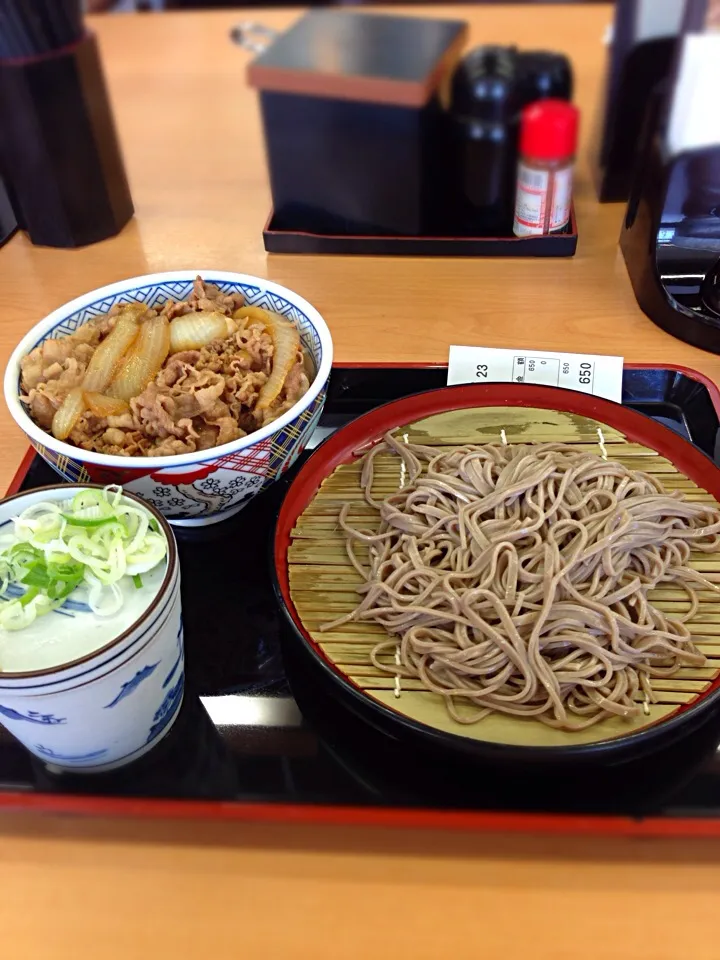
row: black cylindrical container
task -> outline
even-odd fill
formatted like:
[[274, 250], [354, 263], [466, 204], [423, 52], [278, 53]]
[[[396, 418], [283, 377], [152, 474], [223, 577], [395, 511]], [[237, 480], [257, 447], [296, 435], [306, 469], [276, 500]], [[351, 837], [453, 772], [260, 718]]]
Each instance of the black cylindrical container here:
[[480, 235], [505, 235], [511, 232], [514, 175], [517, 150], [517, 109], [515, 85], [516, 48], [487, 46], [475, 49], [463, 59], [453, 76], [449, 117], [450, 147], [450, 184], [452, 217], [456, 231]]
[[541, 99], [557, 99], [570, 101], [572, 99], [573, 83], [572, 68], [570, 62], [566, 56], [548, 51], [525, 51], [518, 53], [516, 60], [516, 97], [520, 108]]
[[133, 214], [133, 206], [118, 143], [95, 37], [87, 33], [76, 44], [36, 57], [0, 61], [0, 170], [11, 185], [16, 215], [34, 243], [58, 247], [77, 247], [116, 235]]

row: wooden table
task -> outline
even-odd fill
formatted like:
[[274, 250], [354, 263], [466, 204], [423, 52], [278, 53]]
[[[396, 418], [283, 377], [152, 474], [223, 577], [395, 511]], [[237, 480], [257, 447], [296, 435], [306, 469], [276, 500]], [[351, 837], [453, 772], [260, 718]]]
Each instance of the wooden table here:
[[[182, 957], [338, 960], [375, 957], [450, 958], [667, 960], [716, 958], [719, 952], [715, 892], [720, 884], [719, 846], [707, 842], [470, 835], [290, 827], [110, 821], [5, 814], [0, 820], [0, 934], [3, 956], [33, 959]], [[684, 363], [720, 380], [720, 359], [673, 340], [643, 316], [634, 300], [616, 242], [623, 209], [595, 204], [582, 148], [576, 194], [581, 239], [575, 259], [547, 261], [265, 257], [260, 233], [270, 205], [255, 97], [244, 85], [246, 54], [228, 42], [228, 30], [243, 14], [206, 13], [96, 18], [137, 211], [136, 219], [115, 239], [75, 252], [35, 248], [21, 235], [0, 251], [2, 362], [23, 332], [52, 308], [90, 288], [131, 275], [165, 269], [210, 267], [261, 274], [295, 289], [319, 307], [332, 328], [339, 360], [443, 361], [452, 342], [621, 353], [629, 360]], [[443, 7], [443, 13], [472, 21], [472, 40], [565, 50], [573, 57], [585, 140], [595, 112], [609, 6], [578, 7]], [[27, 444], [4, 412], [0, 416], [0, 488], [6, 486]], [[296, 14], [277, 12], [257, 14], [268, 24], [283, 28]]]

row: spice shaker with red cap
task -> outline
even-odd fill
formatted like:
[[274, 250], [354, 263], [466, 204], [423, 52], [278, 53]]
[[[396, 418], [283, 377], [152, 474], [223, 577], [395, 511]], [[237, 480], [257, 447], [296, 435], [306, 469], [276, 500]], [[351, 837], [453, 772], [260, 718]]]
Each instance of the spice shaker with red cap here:
[[576, 107], [564, 100], [548, 99], [526, 106], [521, 115], [518, 171], [513, 229], [516, 236], [543, 235], [563, 230], [569, 222], [572, 197], [572, 179], [578, 132], [578, 112]]

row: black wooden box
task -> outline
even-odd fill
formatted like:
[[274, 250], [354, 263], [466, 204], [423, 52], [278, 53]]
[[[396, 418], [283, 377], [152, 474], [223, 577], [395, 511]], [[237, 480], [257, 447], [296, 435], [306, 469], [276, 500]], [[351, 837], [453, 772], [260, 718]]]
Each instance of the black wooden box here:
[[358, 14], [325, 10], [308, 13], [249, 65], [248, 81], [259, 90], [276, 224], [287, 230], [301, 229], [311, 220], [316, 230], [334, 234], [366, 233], [415, 236], [432, 231], [439, 183], [440, 88], [457, 59], [466, 40], [467, 28], [463, 22], [396, 16]]

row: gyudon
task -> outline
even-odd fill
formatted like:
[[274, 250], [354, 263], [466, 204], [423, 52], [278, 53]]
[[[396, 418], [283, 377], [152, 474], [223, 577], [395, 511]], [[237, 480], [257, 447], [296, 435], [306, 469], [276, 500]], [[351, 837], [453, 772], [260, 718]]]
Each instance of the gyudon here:
[[97, 453], [126, 456], [169, 456], [207, 449], [239, 439], [278, 418], [306, 394], [312, 374], [312, 363], [301, 344], [298, 330], [291, 322], [269, 311], [246, 305], [240, 293], [224, 294], [198, 277], [187, 301], [172, 301], [152, 309], [138, 302], [116, 306], [107, 314], [90, 320], [71, 335], [45, 341], [21, 360], [21, 397], [36, 423], [56, 438]]

